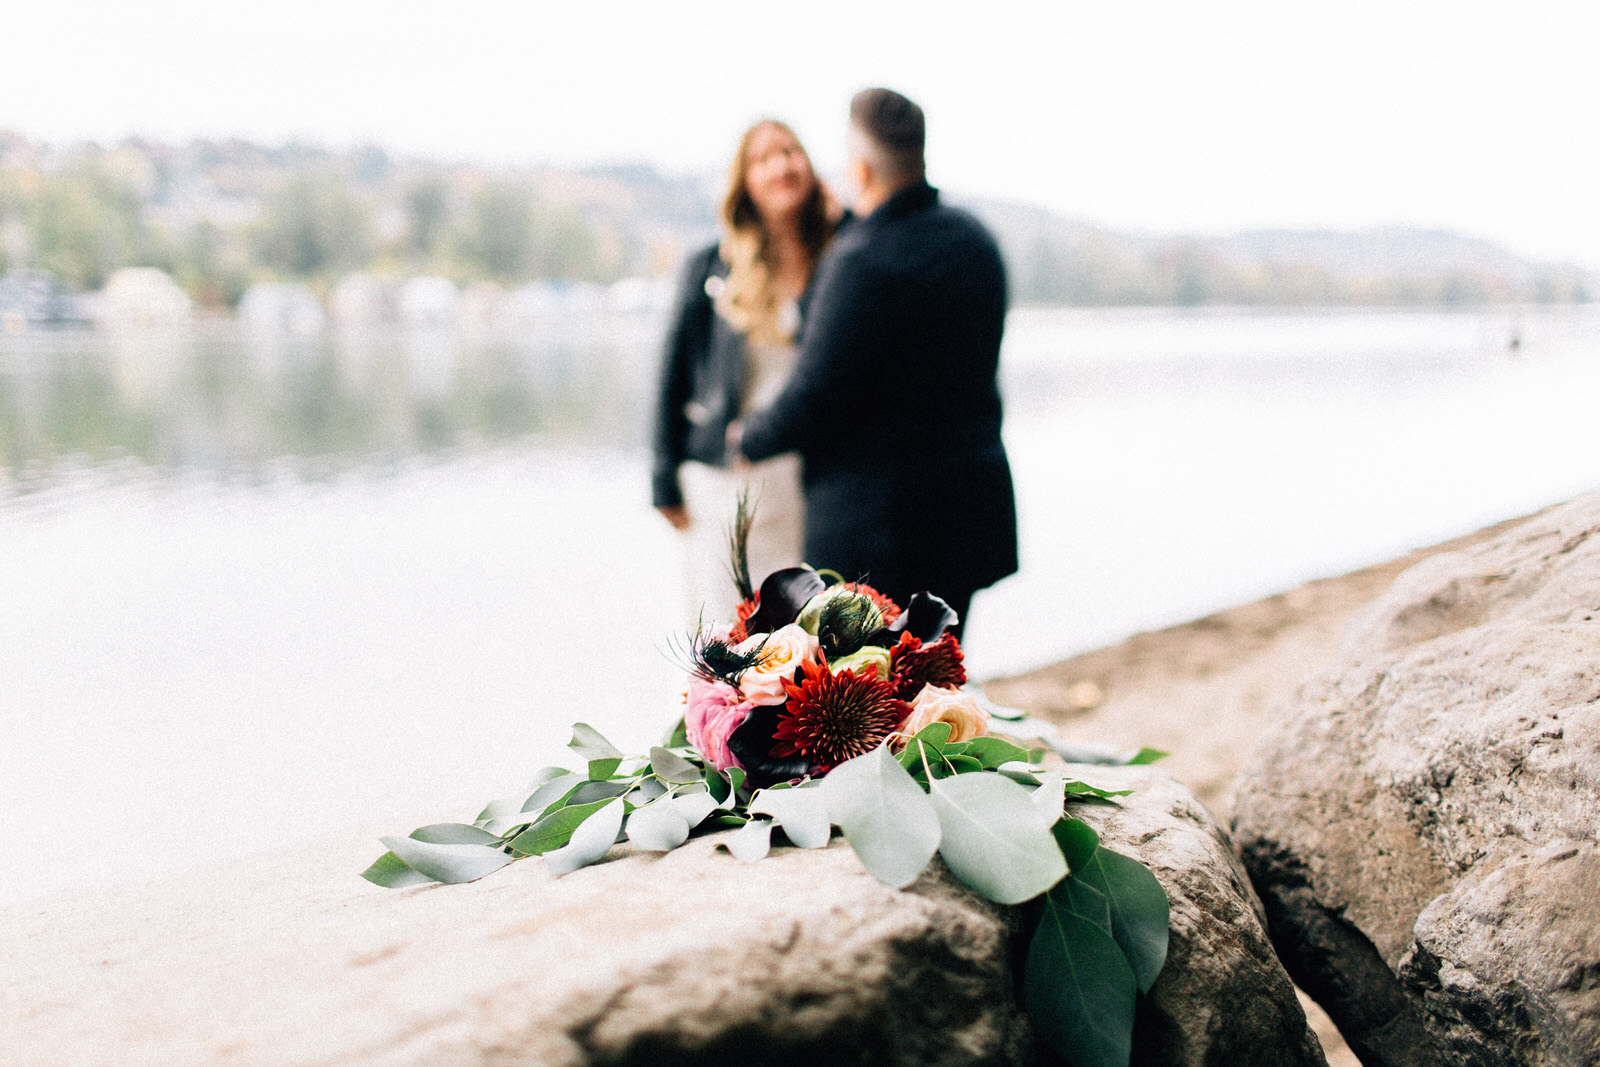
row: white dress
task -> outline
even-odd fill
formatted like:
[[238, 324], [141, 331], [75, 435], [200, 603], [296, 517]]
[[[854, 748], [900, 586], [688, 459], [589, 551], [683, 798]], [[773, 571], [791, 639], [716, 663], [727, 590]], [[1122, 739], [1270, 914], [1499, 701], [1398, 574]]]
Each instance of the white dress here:
[[[769, 572], [802, 563], [804, 513], [799, 456], [790, 452], [735, 470], [688, 460], [680, 466], [680, 480], [690, 524], [683, 535], [690, 625], [703, 621], [709, 628], [732, 620], [739, 598], [731, 576], [729, 537], [740, 491], [747, 488], [756, 512], [748, 549], [751, 578], [757, 588]], [[781, 392], [795, 364], [795, 345], [748, 342], [745, 387], [739, 415], [766, 408]], [[798, 316], [792, 305], [784, 308], [787, 320]]]

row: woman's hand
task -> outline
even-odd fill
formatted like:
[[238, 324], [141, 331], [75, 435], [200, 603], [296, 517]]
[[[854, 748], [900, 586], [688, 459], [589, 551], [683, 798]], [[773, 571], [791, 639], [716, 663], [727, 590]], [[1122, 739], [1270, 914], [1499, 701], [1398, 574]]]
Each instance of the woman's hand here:
[[674, 529], [681, 531], [686, 530], [690, 524], [690, 519], [686, 507], [679, 505], [677, 506], [662, 506], [657, 508], [658, 512], [671, 524]]
[[751, 465], [742, 452], [742, 444], [743, 428], [742, 421], [736, 420], [729, 423], [726, 430], [725, 441], [727, 460], [727, 464], [731, 469], [740, 470], [747, 469]]

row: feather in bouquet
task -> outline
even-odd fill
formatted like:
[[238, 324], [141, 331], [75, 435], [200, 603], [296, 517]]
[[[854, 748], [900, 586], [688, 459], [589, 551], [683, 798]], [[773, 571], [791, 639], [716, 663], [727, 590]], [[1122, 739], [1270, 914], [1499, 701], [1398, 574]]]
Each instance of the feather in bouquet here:
[[900, 606], [870, 587], [802, 566], [780, 570], [752, 589], [742, 544], [750, 515], [742, 505], [733, 536], [733, 575], [743, 600], [729, 625], [691, 638], [685, 716], [648, 756], [627, 757], [587, 724], [575, 724], [570, 746], [582, 760], [579, 769], [545, 767], [522, 794], [489, 804], [472, 824], [439, 824], [382, 840], [389, 849], [363, 876], [384, 887], [475, 880], [521, 857], [540, 856], [555, 876], [598, 861], [620, 840], [642, 850], [672, 850], [698, 832], [733, 829], [722, 844], [741, 861], [765, 858], [775, 832], [801, 849], [826, 846], [836, 826], [869, 872], [892, 887], [908, 886], [938, 854], [956, 879], [1001, 905], [1037, 901], [1038, 920], [1024, 967], [1024, 996], [1035, 1031], [1076, 1067], [1127, 1064], [1137, 997], [1150, 989], [1166, 958], [1169, 901], [1156, 878], [1136, 860], [1101, 847], [1092, 828], [1066, 811], [1067, 802], [1109, 802], [1114, 795], [1042, 768], [1045, 752], [991, 733], [991, 714], [967, 682], [954, 611], [936, 596], [921, 592]]

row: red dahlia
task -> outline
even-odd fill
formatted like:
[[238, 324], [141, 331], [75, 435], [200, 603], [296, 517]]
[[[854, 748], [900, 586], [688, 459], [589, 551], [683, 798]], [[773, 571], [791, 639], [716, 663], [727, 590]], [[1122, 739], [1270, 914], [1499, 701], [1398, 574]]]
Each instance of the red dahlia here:
[[891, 651], [891, 670], [894, 695], [903, 700], [912, 700], [928, 683], [943, 688], [956, 688], [967, 681], [963, 655], [956, 637], [947, 632], [937, 640], [927, 645], [909, 634], [902, 634], [899, 641]]
[[785, 682], [788, 699], [778, 718], [771, 755], [775, 757], [804, 756], [812, 762], [814, 773], [823, 772], [842, 762], [872, 750], [901, 725], [910, 713], [910, 705], [896, 698], [889, 682], [879, 680], [874, 672], [857, 673], [849, 668], [833, 675], [824, 661], [821, 665], [807, 664], [800, 666], [796, 682]]
[[864, 596], [871, 600], [878, 609], [882, 615], [884, 626], [894, 622], [902, 613], [902, 609], [889, 598], [869, 585], [862, 583], [845, 583], [844, 588], [853, 593]]

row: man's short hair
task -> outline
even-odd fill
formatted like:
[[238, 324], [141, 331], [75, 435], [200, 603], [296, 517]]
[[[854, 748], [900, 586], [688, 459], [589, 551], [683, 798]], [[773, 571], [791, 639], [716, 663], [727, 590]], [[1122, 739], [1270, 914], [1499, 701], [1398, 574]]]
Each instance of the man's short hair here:
[[860, 91], [853, 97], [850, 107], [850, 121], [865, 137], [872, 149], [873, 162], [886, 172], [885, 177], [895, 184], [921, 179], [926, 171], [924, 154], [926, 131], [924, 113], [918, 105], [903, 95], [887, 88], [875, 87]]

